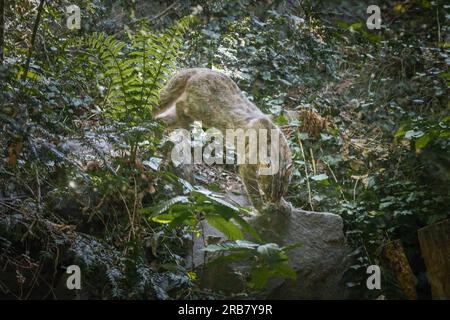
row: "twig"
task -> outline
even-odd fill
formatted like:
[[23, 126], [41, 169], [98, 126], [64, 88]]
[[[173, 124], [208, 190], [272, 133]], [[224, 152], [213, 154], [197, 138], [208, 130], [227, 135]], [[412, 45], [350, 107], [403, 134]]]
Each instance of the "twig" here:
[[4, 60], [4, 50], [3, 52], [4, 44], [4, 34], [5, 22], [4, 15], [5, 5], [6, 0], [0, 0], [0, 65], [2, 65]]
[[[130, 231], [128, 235], [128, 241], [131, 241], [133, 237], [134, 239], [136, 233], [134, 227], [134, 222], [132, 216], [132, 215], [129, 209], [125, 198], [121, 192], [119, 190], [119, 194], [125, 206], [126, 211], [128, 215], [130, 223]], [[128, 253], [127, 252], [128, 246], [125, 250], [124, 254]]]
[[28, 74], [29, 67], [31, 60], [32, 53], [33, 53], [36, 36], [42, 13], [45, 0], [41, 0], [41, 1], [38, 7], [38, 12], [35, 21], [32, 34], [31, 42], [29, 48], [27, 58], [23, 72], [21, 80], [24, 81], [26, 78]]
[[353, 201], [356, 202], [356, 190], [358, 183], [360, 179], [361, 178], [357, 178], [357, 179], [354, 186], [353, 193]]
[[[165, 16], [173, 9], [179, 4], [179, 1], [175, 1], [175, 2], [154, 16], [152, 17], [147, 19], [148, 21], [153, 22]], [[140, 19], [134, 21], [129, 25], [133, 25], [136, 23], [140, 21]]]
[[438, 47], [441, 42], [440, 22], [439, 19], [439, 8], [437, 8], [436, 17], [437, 23], [438, 39]]
[[312, 148], [310, 148], [310, 153], [312, 161], [311, 161], [312, 163], [314, 175], [318, 174], [317, 173], [315, 160]]
[[163, 17], [171, 10], [180, 3], [177, 2], [179, 1], [176, 1], [173, 3], [165, 9], [150, 19], [150, 21], [153, 21]]
[[[339, 185], [338, 179], [337, 178], [334, 172], [329, 164], [330, 163], [328, 163], [324, 161], [324, 162], [327, 166], [331, 173], [332, 174], [333, 178], [338, 185]], [[347, 201], [347, 200], [343, 191], [341, 187], [340, 190], [339, 190], [344, 200]]]
[[309, 180], [309, 176], [307, 166], [306, 156], [305, 155], [303, 145], [301, 141], [300, 137], [298, 137], [298, 140], [301, 150], [304, 161], [304, 169], [307, 183], [308, 193], [308, 200], [312, 211], [314, 211], [313, 205], [312, 202], [312, 196], [310, 184]]
[[9, 205], [4, 202], [0, 201], [0, 205], [2, 205], [21, 214], [26, 216], [27, 214], [27, 213], [21, 210]]

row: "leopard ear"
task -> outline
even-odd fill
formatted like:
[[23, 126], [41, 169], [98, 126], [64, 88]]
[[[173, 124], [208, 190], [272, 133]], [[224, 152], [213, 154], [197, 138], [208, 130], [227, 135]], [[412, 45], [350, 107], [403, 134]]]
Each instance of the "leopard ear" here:
[[273, 122], [267, 117], [263, 117], [265, 118], [260, 118], [259, 121], [260, 123], [263, 128], [272, 129], [274, 126]]
[[250, 122], [250, 127], [257, 129], [261, 128], [262, 129], [270, 129], [274, 128], [274, 126], [270, 119], [266, 117], [262, 117], [254, 119]]

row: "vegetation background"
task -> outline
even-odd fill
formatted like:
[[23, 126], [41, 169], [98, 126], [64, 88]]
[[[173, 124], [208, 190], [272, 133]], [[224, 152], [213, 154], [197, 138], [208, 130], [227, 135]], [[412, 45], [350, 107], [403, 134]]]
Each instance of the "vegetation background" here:
[[[450, 120], [448, 95], [449, 79], [449, 6], [443, 1], [410, 0], [377, 2], [381, 9], [382, 29], [367, 30], [367, 1], [188, 0], [172, 1], [86, 1], [0, 0], [0, 142], [3, 154], [0, 165], [0, 298], [55, 299], [75, 297], [65, 287], [65, 267], [76, 263], [84, 269], [82, 298], [161, 299], [229, 298], [225, 293], [206, 290], [198, 284], [198, 270], [186, 267], [186, 254], [190, 239], [201, 232], [197, 223], [204, 218], [235, 241], [243, 238], [243, 231], [253, 235], [254, 242], [234, 242], [227, 247], [209, 246], [210, 251], [238, 253], [253, 263], [247, 286], [237, 297], [255, 298], [270, 276], [293, 277], [286, 260], [285, 248], [271, 247], [243, 219], [247, 209], [233, 205], [214, 193], [223, 189], [225, 180], [237, 180], [233, 167], [225, 167], [206, 176], [198, 175], [194, 185], [182, 179], [164, 158], [163, 125], [153, 120], [152, 111], [158, 106], [159, 90], [175, 70], [187, 67], [207, 67], [225, 71], [255, 104], [271, 116], [286, 133], [296, 163], [288, 198], [297, 208], [337, 213], [344, 218], [346, 236], [353, 250], [354, 263], [345, 277], [353, 299], [372, 299], [382, 295], [389, 299], [406, 298], [397, 281], [389, 272], [384, 272], [382, 290], [368, 291], [365, 283], [367, 266], [379, 263], [379, 247], [391, 240], [400, 239], [416, 277], [419, 299], [432, 298], [417, 240], [417, 229], [450, 217]], [[66, 8], [73, 3], [81, 8], [81, 30], [70, 30], [66, 24]], [[299, 118], [292, 117], [292, 111], [298, 111]]]

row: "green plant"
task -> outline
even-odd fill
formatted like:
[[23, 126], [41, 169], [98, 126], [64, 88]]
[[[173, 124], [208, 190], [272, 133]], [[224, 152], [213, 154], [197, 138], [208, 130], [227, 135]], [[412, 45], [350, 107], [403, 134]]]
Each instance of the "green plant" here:
[[[129, 43], [112, 35], [108, 36], [104, 33], [94, 33], [81, 40], [93, 53], [97, 59], [94, 63], [99, 62], [103, 72], [99, 77], [107, 88], [105, 96], [109, 106], [107, 113], [114, 119], [121, 121], [125, 128], [136, 127], [152, 119], [152, 109], [158, 105], [159, 97], [159, 91], [167, 80], [176, 61], [178, 50], [184, 41], [183, 37], [192, 19], [188, 17], [178, 21], [172, 26], [159, 33], [155, 33], [142, 23], [137, 34], [128, 33]], [[127, 140], [130, 145], [132, 162], [135, 161], [138, 144], [144, 134], [135, 130]]]
[[[141, 213], [148, 214], [150, 220], [168, 225], [169, 230], [184, 226], [189, 228], [188, 232], [197, 233], [197, 227], [202, 218], [226, 236], [227, 242], [219, 244], [206, 246], [203, 252], [225, 254], [221, 257], [216, 259], [210, 263], [230, 263], [239, 260], [251, 260], [251, 266], [249, 287], [255, 289], [262, 289], [270, 278], [277, 277], [295, 278], [296, 273], [288, 264], [288, 258], [285, 252], [293, 246], [281, 248], [275, 243], [263, 243], [259, 234], [240, 216], [246, 213], [249, 209], [232, 204], [219, 195], [200, 186], [193, 186], [186, 181], [180, 180], [184, 187], [186, 195], [176, 196], [153, 207], [141, 209]], [[245, 241], [243, 231], [252, 237], [257, 243]]]
[[296, 279], [296, 272], [289, 266], [286, 251], [298, 246], [297, 244], [281, 247], [274, 243], [259, 244], [243, 240], [237, 240], [219, 244], [210, 244], [202, 250], [208, 253], [220, 253], [222, 256], [213, 260], [210, 264], [230, 263], [235, 262], [250, 261], [250, 279], [248, 283], [248, 287], [258, 290], [263, 289], [271, 278], [281, 277], [283, 278]]

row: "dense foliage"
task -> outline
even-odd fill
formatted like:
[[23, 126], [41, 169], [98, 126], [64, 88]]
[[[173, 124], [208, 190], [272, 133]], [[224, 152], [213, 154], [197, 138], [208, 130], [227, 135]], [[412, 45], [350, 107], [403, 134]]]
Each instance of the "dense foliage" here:
[[[389, 240], [401, 239], [419, 283], [419, 297], [428, 298], [430, 294], [417, 238], [417, 229], [450, 216], [450, 147], [448, 13], [443, 1], [382, 1], [382, 30], [368, 30], [365, 25], [367, 3], [359, 1], [273, 1], [233, 0], [179, 1], [169, 8], [155, 1], [153, 6], [131, 1], [71, 1], [82, 9], [82, 29], [72, 31], [65, 26], [65, 1], [5, 0], [4, 60], [0, 68], [0, 142], [4, 150], [0, 171], [0, 295], [19, 298], [65, 298], [65, 267], [76, 262], [89, 270], [81, 296], [93, 298], [222, 298], [223, 292], [202, 291], [196, 278], [200, 270], [189, 268], [185, 262], [189, 241], [203, 232], [198, 223], [204, 219], [233, 240], [224, 246], [207, 239], [207, 254], [229, 253], [219, 261], [229, 262], [247, 258], [252, 263], [243, 297], [253, 297], [272, 276], [295, 277], [287, 262], [286, 249], [267, 243], [244, 219], [249, 209], [227, 202], [219, 195], [220, 184], [199, 181], [194, 185], [182, 179], [167, 161], [162, 125], [153, 119], [153, 109], [158, 105], [159, 90], [177, 68], [201, 66], [221, 70], [231, 76], [248, 97], [273, 118], [287, 135], [296, 166], [287, 198], [297, 207], [309, 210], [334, 212], [343, 216], [347, 238], [353, 250], [353, 263], [346, 277], [353, 298], [404, 297], [394, 277], [386, 276], [382, 291], [367, 291], [365, 285], [367, 265], [378, 263], [378, 249]], [[244, 233], [250, 234], [253, 242], [243, 241]], [[234, 168], [226, 168], [226, 175], [235, 175]], [[40, 21], [36, 18], [43, 2]]]

